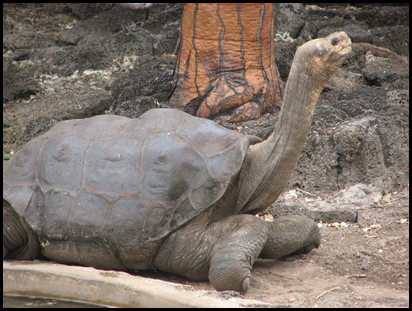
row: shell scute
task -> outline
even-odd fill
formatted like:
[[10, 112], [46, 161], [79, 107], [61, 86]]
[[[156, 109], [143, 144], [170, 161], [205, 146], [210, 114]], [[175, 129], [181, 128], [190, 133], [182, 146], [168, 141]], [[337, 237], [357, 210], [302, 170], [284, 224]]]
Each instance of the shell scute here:
[[90, 143], [90, 139], [78, 136], [74, 134], [69, 133], [50, 137], [46, 140], [38, 156], [38, 161], [36, 173], [36, 181], [33, 183], [40, 186], [44, 193], [56, 188], [68, 190], [74, 195], [82, 186], [83, 169], [84, 157]]

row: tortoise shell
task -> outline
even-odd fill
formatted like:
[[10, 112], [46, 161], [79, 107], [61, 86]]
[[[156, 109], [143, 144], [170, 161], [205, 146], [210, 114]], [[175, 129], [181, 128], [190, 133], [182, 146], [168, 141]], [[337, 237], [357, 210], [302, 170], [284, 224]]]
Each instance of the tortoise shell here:
[[3, 170], [3, 196], [27, 222], [38, 236], [43, 253], [52, 252], [53, 241], [59, 241], [59, 247], [69, 242], [84, 243], [90, 246], [97, 244], [118, 254], [132, 250], [148, 258], [152, 257], [162, 239], [216, 202], [225, 192], [232, 177], [238, 173], [248, 148], [253, 141], [251, 137], [226, 129], [211, 121], [194, 117], [174, 109], [155, 109], [147, 112], [138, 119], [132, 119], [111, 115], [96, 116], [88, 119], [63, 121], [49, 131], [29, 142], [8, 161]]

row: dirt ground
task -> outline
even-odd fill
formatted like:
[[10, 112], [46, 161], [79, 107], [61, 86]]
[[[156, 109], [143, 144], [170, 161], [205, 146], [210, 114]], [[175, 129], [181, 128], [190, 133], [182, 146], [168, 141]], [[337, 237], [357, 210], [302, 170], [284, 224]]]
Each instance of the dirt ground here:
[[[279, 307], [409, 307], [409, 32], [409, 7], [387, 6], [380, 7], [366, 6], [355, 7], [340, 5], [325, 7], [297, 5], [283, 8], [284, 21], [279, 21], [279, 31], [286, 40], [278, 41], [277, 62], [282, 79], [286, 80], [294, 49], [310, 37], [322, 36], [341, 28], [351, 34], [352, 42], [359, 43], [350, 59], [322, 94], [307, 143], [290, 184], [279, 200], [260, 217], [290, 213], [307, 215], [318, 222], [322, 235], [322, 245], [311, 253], [278, 260], [258, 260], [254, 265], [250, 289], [243, 297], [264, 301]], [[180, 25], [181, 5], [158, 6], [139, 12], [126, 11], [110, 4], [3, 4], [3, 158], [7, 159], [25, 143], [44, 132], [61, 120], [83, 118], [106, 113], [137, 117], [148, 109], [167, 105], [167, 98], [172, 86], [171, 79], [176, 58], [175, 51]], [[364, 135], [365, 148], [356, 153], [338, 143], [344, 132], [359, 120], [372, 123]], [[265, 138], [273, 127], [276, 117], [267, 115], [261, 119], [240, 124], [224, 124], [229, 128]], [[239, 294], [232, 292], [216, 293], [208, 282], [192, 282], [180, 277], [159, 272], [143, 271], [139, 275], [163, 279], [210, 291], [210, 295], [228, 298]], [[363, 106], [355, 113], [353, 103]], [[337, 110], [336, 102], [347, 110]]]
[[[308, 254], [289, 257], [279, 260], [268, 260], [258, 259], [253, 268], [250, 290], [243, 297], [270, 303], [278, 307], [409, 307], [409, 186], [401, 191], [387, 194], [371, 207], [358, 210], [358, 223], [337, 223], [319, 224], [322, 236], [322, 245]], [[192, 286], [197, 290], [204, 289], [209, 290], [211, 295], [229, 298], [235, 293], [215, 293], [211, 284], [204, 282], [192, 282], [180, 277], [167, 274], [147, 271], [138, 275], [160, 278]], [[310, 196], [304, 195], [294, 201], [303, 201], [310, 199]]]

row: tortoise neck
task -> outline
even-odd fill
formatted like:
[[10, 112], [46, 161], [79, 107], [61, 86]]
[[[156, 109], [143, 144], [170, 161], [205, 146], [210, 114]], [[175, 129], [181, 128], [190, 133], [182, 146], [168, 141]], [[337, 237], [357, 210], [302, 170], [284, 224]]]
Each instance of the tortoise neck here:
[[[246, 176], [240, 176], [240, 181], [247, 187], [253, 186], [256, 189], [247, 189], [250, 191], [241, 191], [239, 198], [237, 207], [243, 212], [259, 212], [265, 209], [276, 200], [289, 181], [296, 165], [310, 127], [316, 103], [322, 88], [318, 87], [312, 78], [310, 70], [310, 65], [304, 62], [294, 61], [290, 73], [289, 78], [286, 85], [284, 99], [278, 121], [272, 133], [267, 140], [250, 147], [250, 152], [245, 160], [250, 162], [244, 174], [255, 174], [253, 180], [255, 180], [254, 185], [251, 185], [251, 178]], [[244, 197], [243, 192], [248, 196]]]
[[[286, 86], [281, 112], [274, 130], [266, 141], [262, 143], [262, 151], [266, 156], [264, 161], [282, 160], [289, 164], [293, 164], [293, 170], [300, 154], [312, 121], [314, 110], [321, 90], [313, 80], [310, 71], [310, 64], [295, 62], [292, 67], [290, 73]], [[277, 168], [275, 164], [274, 168]]]

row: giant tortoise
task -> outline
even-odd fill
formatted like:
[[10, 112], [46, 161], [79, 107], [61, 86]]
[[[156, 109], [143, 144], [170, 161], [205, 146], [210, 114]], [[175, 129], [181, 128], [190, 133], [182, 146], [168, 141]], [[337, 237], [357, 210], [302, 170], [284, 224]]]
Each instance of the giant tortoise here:
[[310, 126], [317, 99], [323, 87], [350, 52], [351, 41], [343, 31], [305, 43], [297, 50], [285, 91], [283, 106], [275, 130], [265, 141], [228, 130], [209, 120], [200, 119], [174, 109], [153, 109], [136, 119], [108, 115], [96, 116], [88, 119], [64, 121], [28, 143], [12, 157], [3, 169], [3, 258], [34, 259], [41, 255], [61, 263], [85, 265], [103, 269], [133, 270], [156, 269], [184, 276], [194, 280], [209, 280], [217, 290], [233, 290], [245, 292], [249, 286], [252, 266], [257, 257], [277, 258], [296, 252], [307, 252], [320, 245], [320, 232], [315, 222], [305, 217], [291, 216], [277, 218], [272, 222], [266, 222], [253, 215], [267, 208], [279, 195], [286, 185], [294, 169]]

